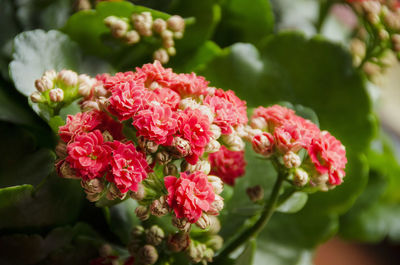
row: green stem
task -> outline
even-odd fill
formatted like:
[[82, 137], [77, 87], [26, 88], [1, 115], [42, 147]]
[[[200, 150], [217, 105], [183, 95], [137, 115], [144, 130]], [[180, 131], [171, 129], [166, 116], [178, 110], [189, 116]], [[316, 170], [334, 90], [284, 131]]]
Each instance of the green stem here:
[[278, 171], [278, 176], [273, 188], [272, 192], [257, 222], [246, 230], [229, 244], [226, 248], [221, 251], [215, 259], [215, 263], [218, 264], [218, 259], [226, 257], [233, 252], [240, 246], [245, 242], [252, 238], [256, 237], [259, 232], [263, 229], [268, 222], [276, 208], [276, 206], [282, 185], [285, 178], [285, 174]]

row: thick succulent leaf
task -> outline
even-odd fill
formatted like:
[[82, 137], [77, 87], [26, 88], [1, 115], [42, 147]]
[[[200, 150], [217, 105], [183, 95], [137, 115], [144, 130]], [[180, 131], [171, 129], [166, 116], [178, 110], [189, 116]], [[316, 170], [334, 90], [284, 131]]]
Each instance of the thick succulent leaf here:
[[312, 259], [312, 252], [307, 249], [295, 248], [285, 245], [273, 244], [275, 243], [262, 242], [258, 241], [257, 248], [255, 255], [253, 265], [262, 265], [266, 264], [271, 265], [309, 265], [313, 264]]
[[222, 19], [218, 26], [214, 36], [216, 42], [222, 46], [227, 46], [237, 42], [246, 42], [254, 44], [258, 44], [262, 39], [272, 33], [274, 28], [274, 17], [272, 7], [269, 0], [253, 0], [250, 6], [247, 0], [230, 0], [228, 1], [222, 1], [221, 5], [222, 13]]

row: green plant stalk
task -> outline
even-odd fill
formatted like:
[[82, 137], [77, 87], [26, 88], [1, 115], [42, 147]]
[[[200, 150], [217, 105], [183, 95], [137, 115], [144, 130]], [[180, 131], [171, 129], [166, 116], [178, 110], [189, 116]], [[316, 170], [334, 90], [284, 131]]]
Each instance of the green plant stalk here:
[[246, 230], [226, 247], [223, 251], [221, 251], [215, 259], [216, 264], [218, 259], [226, 257], [236, 250], [240, 246], [245, 242], [251, 239], [256, 237], [260, 231], [262, 231], [265, 226], [268, 222], [276, 209], [280, 191], [286, 176], [284, 172], [278, 171], [278, 176], [273, 188], [272, 192], [257, 222]]

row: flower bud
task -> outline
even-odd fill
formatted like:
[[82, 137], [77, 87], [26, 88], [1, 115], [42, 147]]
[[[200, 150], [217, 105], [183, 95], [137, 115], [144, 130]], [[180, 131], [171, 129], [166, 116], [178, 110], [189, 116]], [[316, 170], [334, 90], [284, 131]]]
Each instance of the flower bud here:
[[149, 140], [142, 136], [139, 136], [138, 139], [138, 144], [141, 149], [147, 153], [155, 153], [158, 149], [159, 145], [154, 142], [154, 141]]
[[166, 21], [160, 18], [158, 18], [154, 20], [153, 25], [153, 30], [158, 33], [160, 34], [167, 29], [167, 25]]
[[200, 228], [204, 230], [205, 229], [209, 228], [211, 223], [210, 217], [207, 214], [203, 213], [196, 223], [196, 225]]
[[178, 170], [176, 166], [172, 163], [170, 163], [166, 165], [165, 164], [163, 172], [165, 176], [176, 176], [178, 174]]
[[204, 261], [211, 262], [213, 261], [214, 254], [215, 254], [213, 250], [209, 248], [207, 248], [204, 252], [204, 256], [202, 257], [206, 260]]
[[44, 98], [42, 97], [41, 93], [40, 93], [36, 91], [34, 92], [30, 95], [31, 102], [32, 101], [34, 103], [38, 103], [43, 102]]
[[224, 205], [223, 198], [217, 194], [216, 193], [214, 203], [213, 201], [210, 208], [207, 212], [207, 214], [214, 215], [219, 215], [219, 212], [223, 209]]
[[215, 140], [211, 140], [207, 145], [205, 148], [205, 152], [210, 153], [214, 153], [219, 151], [221, 147], [220, 143], [219, 142]]
[[176, 55], [176, 51], [175, 47], [170, 47], [167, 49], [167, 53], [171, 56], [175, 56]]
[[167, 243], [168, 249], [172, 251], [173, 252], [180, 252], [186, 249], [191, 245], [190, 242], [190, 238], [188, 233], [177, 233], [173, 235], [171, 233], [168, 237]]
[[86, 100], [81, 103], [81, 108], [83, 112], [86, 112], [92, 110], [100, 110], [100, 108], [98, 102], [90, 100]]
[[152, 215], [159, 217], [166, 215], [169, 211], [168, 205], [164, 196], [163, 196], [158, 199], [153, 201], [150, 206], [150, 210]]
[[163, 38], [163, 46], [167, 51], [170, 48], [174, 47], [175, 45], [174, 39], [172, 37], [170, 38]]
[[56, 154], [58, 158], [64, 159], [67, 155], [67, 145], [64, 141], [60, 140], [59, 140], [56, 146], [55, 151]]
[[74, 179], [79, 179], [79, 178], [76, 174], [75, 170], [70, 167], [68, 163], [69, 162], [64, 161], [61, 166], [60, 169], [60, 174], [63, 178]]
[[113, 16], [109, 16], [104, 19], [104, 23], [107, 27], [111, 27], [118, 19], [117, 17]]
[[295, 185], [300, 187], [304, 186], [308, 183], [308, 179], [309, 179], [308, 175], [306, 171], [300, 168], [296, 168], [295, 173], [294, 171], [293, 181]]
[[168, 164], [172, 159], [171, 155], [167, 151], [163, 150], [162, 151], [158, 151], [156, 154], [156, 158], [157, 162], [161, 164], [162, 165]]
[[113, 200], [118, 199], [122, 200], [126, 197], [127, 193], [123, 193], [118, 189], [114, 183], [112, 183], [109, 187], [108, 191], [107, 192], [106, 196], [108, 200]]
[[379, 2], [375, 1], [365, 1], [360, 4], [365, 12], [370, 13], [376, 14], [380, 13], [381, 9], [381, 4]]
[[392, 37], [393, 50], [397, 52], [399, 52], [400, 50], [400, 34], [393, 34]]
[[192, 172], [199, 171], [205, 172], [203, 173], [208, 174], [211, 170], [211, 166], [208, 160], [200, 160], [194, 165], [193, 165], [189, 163], [188, 164], [186, 160], [183, 160], [181, 164], [181, 171], [183, 172], [188, 171]]
[[217, 235], [213, 235], [207, 240], [206, 245], [206, 246], [216, 251], [222, 248], [223, 244], [223, 238], [221, 236]]
[[375, 63], [371, 62], [366, 62], [363, 67], [364, 72], [368, 75], [372, 76], [378, 74], [380, 71], [380, 66]]
[[205, 250], [207, 249], [205, 245], [200, 243], [194, 242], [192, 242], [186, 252], [190, 259], [193, 263], [198, 263], [203, 260]]
[[111, 34], [116, 38], [121, 38], [125, 36], [127, 32], [129, 27], [128, 23], [121, 19], [119, 19], [117, 18], [111, 25], [110, 30], [111, 28]]
[[259, 129], [253, 129], [253, 128], [249, 126], [245, 126], [244, 131], [245, 129], [246, 134], [247, 135], [243, 136], [246, 141], [252, 142], [253, 138], [257, 135], [259, 135], [263, 133], [263, 131]]
[[63, 70], [59, 72], [57, 78], [63, 82], [64, 82], [65, 85], [69, 86], [73, 86], [77, 85], [78, 81], [78, 76], [76, 72], [69, 70]]
[[135, 28], [140, 35], [145, 36], [151, 36], [152, 34], [152, 26], [153, 22], [152, 18], [151, 13], [147, 12], [143, 12], [140, 14], [133, 14], [132, 17], [132, 21], [134, 25]]
[[186, 108], [197, 109], [199, 107], [199, 103], [194, 100], [194, 99], [190, 97], [182, 99], [179, 103], [179, 108], [183, 110], [188, 109]]
[[212, 184], [215, 194], [219, 194], [222, 193], [224, 186], [223, 182], [219, 177], [211, 175], [208, 176], [208, 181]]
[[378, 33], [379, 38], [384, 41], [385, 40], [389, 39], [390, 36], [388, 32], [384, 29], [380, 29]]
[[221, 136], [221, 128], [217, 125], [213, 124], [210, 126], [210, 130], [213, 134], [212, 138], [216, 140]]
[[156, 246], [157, 246], [161, 243], [165, 236], [164, 232], [159, 226], [155, 225], [153, 225], [146, 233], [146, 242], [151, 245]]
[[300, 166], [301, 164], [301, 160], [299, 156], [295, 153], [291, 151], [288, 151], [283, 157], [283, 161], [286, 168], [295, 168]]
[[96, 194], [101, 193], [104, 189], [104, 182], [103, 180], [98, 178], [93, 178], [95, 179], [88, 180], [86, 181], [82, 180], [81, 183], [82, 188], [84, 188], [85, 192], [88, 194]]
[[172, 225], [179, 229], [181, 231], [185, 232], [189, 232], [189, 231], [191, 227], [191, 223], [185, 218], [178, 218], [174, 215], [173, 214], [172, 221]]
[[256, 203], [262, 200], [263, 200], [264, 196], [264, 192], [263, 188], [259, 185], [255, 185], [257, 186], [247, 188], [246, 191], [247, 194], [249, 198], [252, 202]]
[[86, 83], [80, 83], [78, 89], [79, 96], [80, 95], [84, 97], [89, 97], [91, 93], [91, 86], [90, 86]]
[[273, 136], [269, 133], [264, 133], [254, 136], [252, 140], [252, 145], [255, 152], [262, 155], [266, 157], [269, 157], [273, 152], [274, 140]]
[[231, 151], [243, 151], [245, 147], [245, 145], [241, 137], [239, 137], [235, 132], [228, 135], [224, 135], [223, 134], [222, 139], [227, 146]]
[[172, 30], [172, 31], [179, 32], [183, 32], [185, 27], [185, 23], [184, 19], [181, 16], [177, 15], [173, 15], [175, 16], [171, 16], [167, 21], [168, 28]]
[[112, 253], [112, 249], [111, 245], [107, 244], [102, 244], [104, 245], [101, 245], [99, 249], [99, 253], [100, 257], [106, 257], [111, 255]]
[[153, 53], [153, 59], [156, 60], [160, 61], [161, 64], [165, 64], [169, 62], [169, 57], [168, 52], [163, 48], [161, 48], [157, 50]]
[[221, 229], [221, 224], [219, 220], [216, 216], [211, 215], [209, 216], [210, 218], [210, 226], [208, 230], [208, 233], [211, 234], [217, 234]]
[[63, 90], [59, 88], [55, 88], [55, 89], [50, 90], [49, 95], [51, 101], [55, 102], [59, 102], [63, 101], [64, 97], [64, 92]]
[[132, 45], [138, 43], [140, 40], [140, 36], [138, 32], [134, 30], [131, 30], [127, 32], [125, 36], [125, 40], [127, 44]]
[[179, 39], [183, 38], [183, 32], [174, 32], [174, 37], [175, 39]]
[[143, 200], [146, 194], [145, 188], [144, 188], [143, 184], [139, 183], [138, 186], [138, 187], [137, 191], [132, 191], [130, 192], [130, 196], [131, 198], [136, 200], [139, 201]]
[[171, 152], [174, 154], [172, 155], [179, 157], [177, 158], [184, 157], [185, 157], [191, 154], [191, 149], [189, 141], [186, 140], [180, 137], [175, 137], [173, 140], [171, 147]]
[[101, 196], [101, 194], [99, 193], [87, 193], [86, 195], [86, 199], [90, 202], [95, 202], [100, 200]]
[[146, 265], [151, 265], [156, 263], [158, 259], [158, 253], [155, 247], [151, 245], [146, 245], [140, 249], [137, 256], [141, 264]]
[[143, 245], [143, 243], [141, 239], [139, 238], [134, 238], [130, 241], [129, 242], [127, 248], [128, 252], [133, 256], [136, 256], [138, 252]]
[[144, 226], [136, 226], [132, 228], [131, 234], [132, 238], [137, 238], [141, 236], [145, 233], [145, 231], [143, 227]]
[[150, 213], [148, 208], [144, 206], [139, 205], [135, 210], [135, 213], [138, 218], [142, 221], [143, 221], [147, 220], [150, 216]]
[[47, 76], [42, 76], [42, 78], [35, 81], [35, 85], [38, 91], [43, 92], [47, 90], [49, 90], [53, 88], [54, 84], [52, 79], [51, 79]]
[[370, 23], [375, 25], [379, 23], [380, 22], [380, 18], [378, 14], [373, 13], [369, 13], [365, 16], [367, 16], [367, 19]]
[[254, 118], [250, 120], [250, 124], [252, 128], [257, 129], [263, 130], [267, 128], [267, 124], [266, 120], [262, 117], [257, 117], [255, 118]]
[[390, 11], [386, 13], [383, 18], [385, 23], [387, 24], [390, 29], [395, 30], [400, 30], [400, 22], [399, 17], [400, 17], [398, 13], [397, 14], [393, 12]]
[[50, 80], [53, 81], [57, 76], [57, 72], [54, 70], [47, 70], [43, 75], [43, 77], [45, 77]]

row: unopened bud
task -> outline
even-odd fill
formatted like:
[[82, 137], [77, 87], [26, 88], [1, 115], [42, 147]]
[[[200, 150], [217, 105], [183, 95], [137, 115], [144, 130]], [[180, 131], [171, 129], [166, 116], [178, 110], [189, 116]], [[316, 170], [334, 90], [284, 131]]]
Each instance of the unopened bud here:
[[144, 265], [151, 265], [156, 263], [158, 259], [158, 253], [155, 247], [151, 245], [146, 245], [140, 249], [137, 256], [139, 261]]
[[125, 36], [126, 43], [131, 45], [134, 44], [138, 43], [140, 40], [140, 36], [138, 32], [134, 30], [131, 30], [127, 32]]
[[145, 188], [144, 188], [143, 184], [139, 183], [138, 186], [138, 187], [137, 191], [131, 191], [130, 196], [132, 198], [138, 201], [139, 201], [143, 200], [146, 194]]
[[69, 70], [63, 70], [59, 72], [57, 78], [62, 81], [65, 85], [69, 86], [73, 86], [77, 85], [78, 81], [78, 76], [76, 72]]
[[85, 192], [88, 194], [96, 194], [101, 193], [104, 189], [104, 182], [103, 180], [98, 178], [96, 178], [86, 181], [82, 180], [81, 183], [82, 188], [84, 188]]
[[53, 81], [57, 76], [57, 72], [54, 70], [47, 70], [43, 75], [43, 77], [45, 77], [50, 80]]
[[118, 19], [117, 17], [113, 16], [109, 16], [104, 19], [104, 23], [107, 27], [111, 27]]
[[36, 91], [34, 92], [30, 95], [30, 98], [33, 103], [38, 103], [43, 101], [44, 99], [41, 94], [42, 93], [40, 93]]
[[158, 18], [154, 20], [153, 25], [153, 30], [158, 33], [160, 34], [167, 29], [167, 25], [166, 21], [160, 18]]
[[179, 158], [181, 157], [185, 157], [191, 154], [191, 149], [189, 141], [186, 140], [180, 137], [175, 137], [173, 140], [171, 147], [171, 150], [174, 156], [176, 156]]
[[207, 240], [206, 245], [206, 246], [216, 251], [222, 248], [223, 244], [223, 238], [221, 236], [217, 235], [213, 235]]
[[179, 32], [183, 32], [185, 27], [185, 23], [184, 19], [180, 16], [176, 15], [172, 16], [167, 20], [167, 22], [168, 28], [172, 30], [172, 31]]
[[106, 132], [105, 130], [102, 134], [104, 143], [105, 142], [112, 142], [113, 140], [113, 138], [111, 134], [106, 130]]
[[214, 113], [208, 106], [204, 105], [199, 105], [198, 108], [201, 112], [203, 114], [208, 117], [210, 124], [213, 122], [215, 114]]
[[60, 169], [61, 176], [64, 178], [75, 179], [79, 179], [79, 178], [76, 174], [75, 170], [70, 167], [68, 163], [69, 162], [64, 161], [61, 166]]
[[160, 245], [165, 236], [164, 232], [159, 226], [155, 225], [153, 225], [146, 233], [146, 242], [151, 245], [155, 246]]
[[178, 170], [176, 166], [172, 163], [168, 163], [170, 164], [165, 165], [163, 171], [164, 175], [167, 176], [176, 176], [178, 172]]
[[98, 102], [90, 100], [86, 100], [81, 103], [81, 108], [83, 112], [89, 111], [92, 110], [100, 110], [100, 108], [98, 104]]
[[156, 153], [156, 158], [157, 162], [161, 164], [162, 165], [168, 164], [172, 159], [171, 155], [167, 151], [163, 150]]
[[142, 136], [138, 137], [138, 143], [140, 148], [147, 153], [155, 153], [158, 149], [159, 145], [157, 144], [153, 141], [147, 139]]
[[366, 62], [363, 67], [364, 72], [368, 75], [371, 76], [378, 74], [380, 71], [380, 66], [372, 62]]
[[204, 257], [205, 261], [210, 262], [214, 261], [213, 260], [213, 257], [215, 253], [214, 252], [212, 249], [208, 248], [204, 251]]
[[175, 39], [179, 39], [183, 38], [183, 32], [174, 32], [174, 37]]
[[208, 230], [208, 233], [211, 234], [217, 234], [221, 229], [221, 224], [219, 220], [216, 216], [211, 215], [209, 216], [210, 218], [210, 226]]
[[55, 89], [50, 90], [49, 95], [51, 101], [55, 102], [59, 102], [63, 101], [64, 97], [64, 92], [63, 90], [59, 88], [55, 88]]
[[204, 212], [198, 220], [197, 219], [196, 225], [200, 228], [204, 230], [205, 229], [209, 228], [209, 227], [211, 223], [210, 217], [206, 214]]
[[64, 141], [60, 140], [59, 140], [56, 146], [55, 151], [56, 154], [58, 158], [64, 159], [67, 155], [67, 145]]
[[263, 133], [263, 131], [259, 129], [253, 129], [250, 125], [249, 127], [248, 125], [244, 127], [244, 129], [246, 133], [244, 136], [241, 136], [247, 141], [252, 142], [252, 141], [255, 136]]
[[160, 63], [165, 64], [169, 62], [169, 57], [168, 52], [163, 48], [161, 48], [157, 50], [153, 53], [153, 59], [156, 60], [160, 61]]
[[150, 206], [150, 210], [152, 215], [159, 217], [166, 215], [169, 211], [169, 209], [168, 205], [164, 196], [163, 196], [158, 199], [153, 201]]
[[295, 185], [300, 187], [305, 186], [308, 182], [309, 176], [308, 178], [308, 173], [304, 170], [300, 168], [296, 168], [295, 173], [294, 171], [293, 181]]
[[168, 38], [170, 39], [163, 39], [163, 46], [167, 51], [168, 54], [168, 49], [173, 47], [175, 46], [175, 42], [174, 42], [173, 38]]
[[252, 145], [255, 152], [262, 155], [266, 157], [269, 157], [273, 152], [274, 140], [273, 136], [269, 133], [264, 133], [254, 136], [252, 140]]
[[301, 160], [299, 156], [295, 153], [291, 151], [288, 151], [283, 157], [283, 161], [286, 168], [295, 168], [300, 166], [301, 164]]
[[112, 249], [111, 245], [107, 244], [102, 244], [104, 245], [101, 245], [99, 249], [99, 253], [100, 257], [106, 257], [111, 255], [112, 253]]
[[143, 221], [147, 220], [150, 216], [150, 212], [148, 208], [144, 206], [139, 205], [135, 210], [135, 213], [138, 218], [142, 221]]
[[99, 193], [87, 193], [86, 195], [86, 199], [90, 202], [95, 202], [100, 200], [101, 196], [101, 194]]
[[195, 100], [190, 97], [182, 99], [179, 103], [179, 108], [183, 110], [188, 109], [186, 108], [197, 109], [199, 107], [199, 103], [195, 101]]
[[167, 49], [167, 53], [171, 56], [175, 56], [176, 55], [176, 51], [175, 47], [170, 47]]
[[217, 125], [213, 124], [210, 126], [210, 130], [213, 134], [212, 138], [216, 140], [221, 136], [221, 128]]
[[367, 15], [367, 19], [370, 23], [375, 25], [379, 23], [380, 22], [380, 18], [378, 14], [372, 13], [368, 13]]
[[399, 20], [400, 15], [397, 13], [396, 13], [389, 11], [384, 16], [384, 20], [386, 24], [387, 24], [390, 29], [395, 30], [400, 30], [400, 18]]
[[365, 43], [359, 39], [357, 38], [355, 38], [351, 40], [350, 47], [351, 52], [356, 56], [360, 57], [364, 57], [365, 56], [366, 48]]
[[168, 236], [167, 245], [169, 250], [170, 250], [173, 252], [180, 252], [186, 249], [190, 246], [190, 238], [188, 233], [176, 233], [176, 234]]
[[259, 185], [255, 185], [257, 186], [247, 188], [246, 191], [247, 194], [250, 200], [255, 203], [260, 201], [263, 200], [264, 196], [264, 192], [263, 188]]
[[390, 35], [389, 34], [386, 30], [382, 29], [380, 29], [378, 33], [379, 38], [384, 41], [385, 40], [387, 40], [388, 39]]
[[186, 251], [190, 259], [193, 263], [198, 263], [203, 260], [205, 250], [208, 248], [203, 244], [197, 242], [193, 242]]
[[113, 200], [118, 199], [122, 200], [126, 197], [127, 193], [123, 193], [118, 189], [114, 183], [112, 183], [109, 187], [106, 196], [108, 200]]
[[223, 134], [222, 139], [227, 146], [231, 151], [243, 151], [245, 147], [245, 145], [241, 137], [239, 136], [238, 136], [235, 132], [228, 135], [224, 135]]
[[116, 19], [113, 24], [112, 24], [110, 28], [111, 30], [111, 34], [116, 38], [120, 38], [125, 36], [128, 30], [129, 25], [128, 24], [128, 23], [121, 19]]
[[214, 215], [219, 215], [219, 212], [223, 209], [224, 205], [223, 198], [220, 196], [216, 194], [214, 202], [211, 203], [211, 207], [210, 208], [207, 212], [207, 214]]
[[400, 50], [400, 34], [393, 34], [392, 37], [393, 50], [397, 52], [399, 52]]
[[170, 31], [170, 30], [166, 30], [162, 32], [161, 36], [163, 40], [172, 39], [173, 39], [173, 32]]
[[179, 229], [180, 231], [187, 232], [189, 231], [191, 227], [191, 223], [185, 218], [178, 218], [174, 215], [173, 214], [172, 221], [172, 225]]
[[35, 81], [35, 85], [38, 91], [43, 92], [47, 90], [48, 90], [52, 89], [54, 85], [53, 80], [46, 76], [43, 76], [42, 78]]
[[222, 193], [224, 186], [223, 182], [219, 177], [211, 175], [208, 176], [208, 181], [212, 184], [213, 188], [215, 194], [219, 194]]
[[211, 140], [207, 145], [205, 148], [205, 152], [210, 153], [218, 152], [220, 150], [221, 146], [219, 142], [215, 140]]
[[137, 238], [141, 236], [145, 233], [145, 231], [143, 227], [144, 226], [136, 226], [132, 229], [131, 234], [132, 238]]
[[208, 160], [200, 160], [194, 165], [193, 165], [189, 163], [185, 160], [183, 160], [181, 164], [181, 170], [182, 172], [187, 171], [193, 172], [197, 171], [201, 171], [205, 173], [205, 174], [209, 174], [209, 173], [211, 170], [211, 166]]
[[266, 120], [262, 117], [257, 117], [255, 118], [254, 118], [250, 120], [250, 124], [252, 128], [257, 129], [263, 130], [267, 128], [267, 124]]

